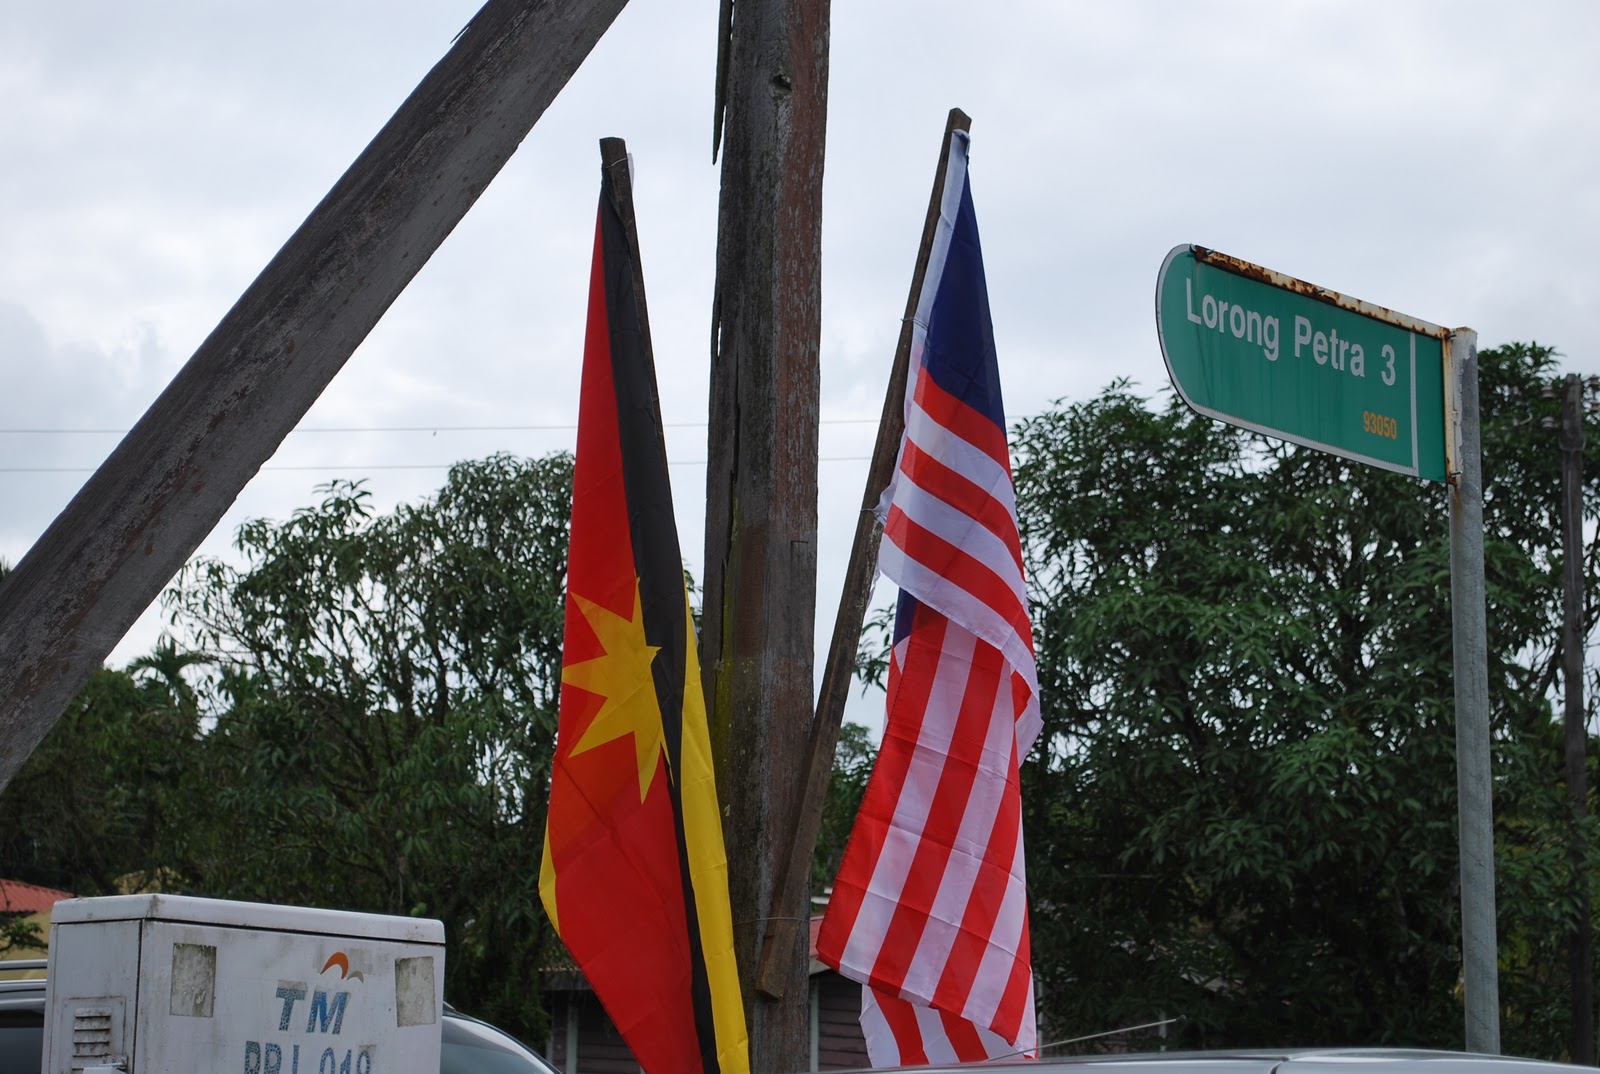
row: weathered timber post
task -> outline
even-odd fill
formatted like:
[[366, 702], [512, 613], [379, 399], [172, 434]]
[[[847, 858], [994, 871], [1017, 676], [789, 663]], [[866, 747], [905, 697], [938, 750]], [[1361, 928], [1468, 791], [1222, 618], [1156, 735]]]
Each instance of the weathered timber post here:
[[220, 322], [176, 377], [0, 586], [0, 789], [9, 781], [82, 685], [218, 521], [391, 304], [480, 195], [625, 5], [627, 0], [489, 0], [457, 40]]
[[779, 915], [775, 907], [795, 897], [792, 888], [806, 890], [848, 692], [854, 677], [855, 659], [872, 592], [882, 528], [874, 511], [892, 476], [904, 430], [904, 400], [915, 317], [938, 224], [952, 130], [970, 130], [970, 118], [959, 109], [952, 109], [948, 117], [931, 196], [894, 357], [842, 592], [799, 780], [796, 805], [790, 819], [792, 835], [777, 844], [788, 851], [774, 893], [756, 976], [757, 990], [774, 999], [782, 999], [791, 982], [784, 959], [794, 943], [794, 931], [807, 925]]
[[[712, 344], [702, 653], [725, 823], [736, 948], [744, 988], [753, 1070], [794, 1070], [808, 1067], [805, 929], [797, 930], [790, 951], [777, 953], [794, 983], [781, 1003], [758, 995], [753, 981], [774, 887], [778, 880], [812, 713], [817, 509], [821, 234], [830, 0], [737, 0], [722, 51], [718, 102], [725, 102], [723, 162]], [[808, 913], [803, 887], [780, 911], [801, 919]]]

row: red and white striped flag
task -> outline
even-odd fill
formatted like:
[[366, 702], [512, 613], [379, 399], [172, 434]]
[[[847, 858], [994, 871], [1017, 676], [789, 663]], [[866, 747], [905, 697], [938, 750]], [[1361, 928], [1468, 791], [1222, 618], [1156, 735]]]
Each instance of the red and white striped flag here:
[[967, 175], [967, 134], [954, 131], [937, 229], [915, 317], [902, 442], [896, 471], [878, 509], [885, 530], [878, 568], [901, 588], [890, 667], [885, 735], [818, 936], [818, 958], [864, 985], [862, 1022], [874, 1066], [977, 1060], [1037, 1049], [1017, 766], [1040, 730], [1037, 681], [1000, 388], [980, 246]]

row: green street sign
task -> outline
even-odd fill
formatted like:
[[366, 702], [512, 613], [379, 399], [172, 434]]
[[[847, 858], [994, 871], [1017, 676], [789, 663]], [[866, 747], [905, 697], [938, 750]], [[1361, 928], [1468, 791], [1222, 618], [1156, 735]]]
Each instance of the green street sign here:
[[1201, 247], [1180, 244], [1167, 255], [1157, 280], [1156, 311], [1161, 348], [1174, 386], [1188, 405], [1207, 416], [1354, 460], [1435, 481], [1446, 481], [1445, 418], [1445, 329], [1311, 285]]

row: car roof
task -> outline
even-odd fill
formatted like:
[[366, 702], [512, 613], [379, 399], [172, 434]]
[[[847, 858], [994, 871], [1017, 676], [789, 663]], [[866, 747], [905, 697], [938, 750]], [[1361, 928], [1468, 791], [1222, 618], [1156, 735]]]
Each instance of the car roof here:
[[[1033, 1074], [1555, 1074], [1593, 1069], [1524, 1058], [1416, 1049], [1379, 1048], [1294, 1048], [1191, 1052], [1108, 1054], [1022, 1060]], [[987, 1064], [913, 1068], [921, 1074], [964, 1074], [1010, 1064], [992, 1062]]]
[[[17, 959], [13, 960], [0, 960], [0, 1011], [13, 1010], [43, 1010], [46, 987], [44, 972], [48, 963], [43, 959]], [[20, 977], [11, 974], [28, 974]]]

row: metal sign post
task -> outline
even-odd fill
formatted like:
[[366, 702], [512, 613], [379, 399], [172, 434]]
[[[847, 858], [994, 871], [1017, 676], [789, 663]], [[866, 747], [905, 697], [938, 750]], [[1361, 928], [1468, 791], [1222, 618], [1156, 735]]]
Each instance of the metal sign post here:
[[1450, 396], [1448, 419], [1450, 478], [1451, 597], [1453, 624], [1465, 1027], [1467, 1050], [1495, 1054], [1500, 1051], [1489, 712], [1488, 694], [1482, 486], [1476, 332], [1460, 328], [1448, 334], [1445, 357]]
[[1161, 349], [1176, 391], [1197, 413], [1346, 458], [1450, 485], [1451, 591], [1456, 711], [1465, 1040], [1468, 1051], [1499, 1053], [1498, 996], [1483, 533], [1476, 333], [1466, 328], [1453, 331], [1200, 247], [1182, 244], [1168, 253], [1157, 279], [1156, 310]]

